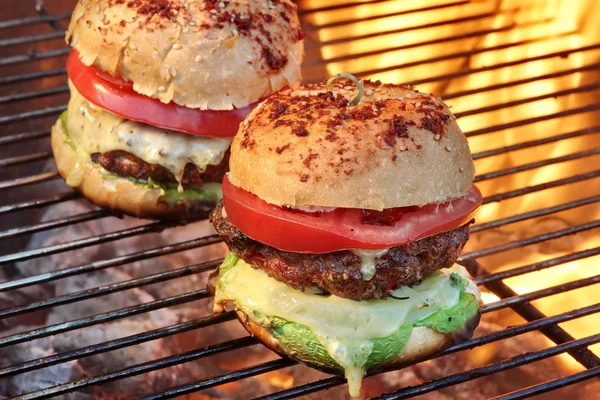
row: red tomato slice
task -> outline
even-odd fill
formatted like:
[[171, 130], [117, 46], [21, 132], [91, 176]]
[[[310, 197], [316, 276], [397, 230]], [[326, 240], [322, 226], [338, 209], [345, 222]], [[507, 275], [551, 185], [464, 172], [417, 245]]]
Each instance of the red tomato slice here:
[[392, 247], [456, 228], [469, 221], [482, 201], [482, 196], [476, 186], [472, 185], [465, 196], [447, 203], [426, 205], [422, 207], [408, 207], [385, 210], [382, 219], [376, 219], [373, 224], [373, 212], [359, 209], [339, 208], [329, 212], [319, 212], [311, 213], [287, 209], [268, 204], [256, 196], [231, 184], [226, 175], [223, 184], [223, 201], [228, 218], [237, 228], [252, 239], [284, 251], [319, 254], [348, 249], [382, 249]]
[[87, 100], [100, 107], [130, 120], [137, 121], [162, 128], [179, 131], [195, 135], [217, 137], [233, 137], [237, 132], [239, 125], [258, 103], [253, 103], [243, 108], [227, 111], [205, 110], [194, 109], [171, 103], [165, 104], [159, 100], [138, 93], [133, 90], [132, 83], [121, 78], [112, 76], [92, 66], [86, 66], [80, 61], [78, 52], [74, 50], [69, 53], [67, 61], [67, 74], [77, 89]]

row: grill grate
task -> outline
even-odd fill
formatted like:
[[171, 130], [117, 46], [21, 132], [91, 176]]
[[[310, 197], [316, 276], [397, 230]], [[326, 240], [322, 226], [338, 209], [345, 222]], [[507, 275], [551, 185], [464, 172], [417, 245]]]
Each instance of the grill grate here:
[[[556, 376], [542, 376], [535, 382], [523, 382], [506, 392], [492, 394], [498, 399], [520, 399], [559, 390], [600, 376], [600, 360], [589, 347], [600, 342], [598, 330], [575, 332], [567, 324], [600, 313], [597, 296], [550, 314], [540, 301], [560, 296], [582, 297], [578, 290], [600, 284], [599, 269], [600, 243], [594, 239], [600, 226], [600, 197], [597, 190], [600, 174], [600, 149], [597, 145], [600, 116], [600, 42], [590, 27], [599, 25], [590, 18], [599, 11], [594, 1], [579, 1], [588, 16], [560, 30], [561, 10], [543, 6], [542, 1], [523, 6], [511, 1], [430, 1], [425, 7], [387, 0], [351, 2], [300, 0], [300, 12], [307, 35], [304, 75], [308, 82], [342, 71], [356, 72], [357, 76], [407, 82], [439, 94], [458, 109], [455, 113], [471, 142], [479, 174], [476, 178], [485, 196], [480, 219], [472, 228], [473, 238], [460, 261], [476, 275], [476, 282], [488, 295], [482, 310], [484, 322], [508, 315], [511, 326], [485, 333], [448, 349], [436, 358], [482, 348], [536, 333], [550, 341], [536, 350], [476, 363], [466, 371], [442, 374], [405, 386], [395, 384], [376, 399], [397, 399], [419, 396], [464, 383], [566, 354], [577, 363]], [[8, 332], [0, 337], [0, 350], [88, 327], [99, 329], [104, 323], [131, 319], [157, 310], [198, 303], [210, 295], [202, 288], [120, 307], [66, 321], [40, 324], [23, 323], [25, 318], [66, 305], [92, 300], [102, 302], [111, 295], [203, 274], [214, 269], [222, 259], [192, 257], [197, 264], [168, 268], [82, 290], [31, 298], [15, 303], [6, 302], [1, 295], [37, 289], [140, 262], [164, 260], [189, 251], [209, 251], [221, 242], [215, 234], [183, 240], [174, 233], [185, 228], [166, 222], [136, 222], [109, 211], [94, 209], [42, 220], [41, 214], [82, 197], [62, 184], [52, 162], [48, 144], [49, 128], [68, 100], [64, 62], [68, 51], [62, 39], [75, 0], [53, 1], [49, 13], [41, 0], [17, 7], [0, 10], [0, 127], [0, 192], [0, 262], [5, 279], [0, 285], [0, 325]], [[50, 398], [191, 362], [211, 363], [210, 357], [224, 353], [235, 359], [244, 349], [260, 347], [252, 337], [221, 338], [193, 350], [173, 352], [118, 369], [108, 367], [93, 375], [70, 381], [56, 379], [28, 392], [11, 393], [7, 380], [35, 371], [150, 342], [226, 324], [236, 318], [232, 312], [191, 318], [129, 335], [14, 362], [3, 361], [0, 370], [0, 395], [29, 399]], [[215, 375], [172, 384], [141, 399], [163, 399], [185, 395], [215, 388], [274, 371], [302, 368], [293, 360], [271, 357]], [[322, 374], [310, 382], [294, 386], [271, 384], [269, 392], [254, 393], [261, 399], [285, 399], [297, 397], [330, 398], [332, 392], [322, 392], [346, 383], [342, 378]], [[141, 250], [102, 254], [99, 260], [76, 263], [75, 250], [117, 248], [123, 240], [156, 236], [165, 230], [166, 243]], [[537, 274], [561, 270], [575, 264], [579, 276], [524, 287], [522, 276], [538, 282]], [[40, 244], [34, 234], [47, 237], [72, 228], [78, 235], [65, 241]], [[27, 260], [52, 266], [26, 275], [20, 267]], [[77, 230], [83, 224], [107, 222], [108, 232]], [[116, 217], [130, 224], [121, 230], [109, 230]], [[564, 221], [545, 230], [543, 222]], [[17, 331], [11, 331], [17, 320], [24, 325]], [[220, 391], [215, 397], [236, 397]], [[372, 373], [379, 376], [390, 371], [383, 370]], [[540, 230], [526, 230], [542, 223]]]

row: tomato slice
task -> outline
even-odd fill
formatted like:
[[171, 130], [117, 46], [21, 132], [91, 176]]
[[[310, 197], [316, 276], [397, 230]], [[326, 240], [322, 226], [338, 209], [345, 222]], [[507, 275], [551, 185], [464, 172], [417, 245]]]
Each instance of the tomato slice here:
[[94, 66], [87, 66], [82, 63], [76, 50], [71, 50], [67, 60], [67, 73], [70, 79], [79, 92], [90, 102], [113, 113], [128, 119], [167, 129], [174, 130], [196, 135], [215, 137], [233, 137], [237, 132], [239, 125], [258, 103], [256, 102], [242, 108], [225, 111], [194, 109], [172, 103], [163, 103], [159, 100], [134, 92], [132, 83], [118, 77], [112, 76]]
[[312, 213], [287, 209], [269, 204], [249, 192], [235, 186], [225, 177], [223, 184], [223, 201], [228, 218], [239, 230], [252, 239], [284, 251], [319, 254], [348, 249], [382, 249], [392, 247], [456, 228], [469, 221], [482, 200], [481, 192], [473, 184], [465, 196], [446, 203], [426, 205], [422, 207], [409, 207], [389, 209], [381, 213], [382, 217], [373, 219], [373, 212], [359, 209], [340, 208], [327, 212], [316, 212]]

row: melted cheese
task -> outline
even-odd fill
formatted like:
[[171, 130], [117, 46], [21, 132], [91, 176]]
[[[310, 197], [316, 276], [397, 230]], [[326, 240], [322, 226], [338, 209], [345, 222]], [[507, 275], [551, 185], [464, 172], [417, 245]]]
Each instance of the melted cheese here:
[[376, 260], [380, 257], [388, 253], [390, 249], [376, 250], [367, 250], [355, 249], [350, 251], [357, 256], [358, 256], [361, 262], [360, 272], [364, 280], [368, 281], [372, 279], [375, 274], [376, 270]]
[[90, 154], [121, 150], [126, 151], [149, 163], [161, 165], [171, 171], [177, 180], [181, 182], [186, 163], [193, 163], [202, 173], [208, 165], [216, 165], [220, 163], [231, 143], [231, 138], [208, 138], [162, 129], [141, 123], [128, 120], [99, 108], [88, 101], [77, 91], [69, 81], [71, 96], [68, 107], [68, 118], [67, 125], [72, 143], [84, 161], [90, 161]]
[[373, 347], [373, 339], [387, 337], [397, 331], [401, 326], [419, 321], [441, 309], [449, 308], [458, 303], [460, 291], [451, 281], [449, 272], [455, 272], [468, 279], [468, 274], [463, 267], [456, 265], [450, 269], [445, 269], [433, 273], [420, 284], [413, 287], [402, 287], [391, 293], [395, 298], [380, 300], [355, 301], [334, 296], [320, 296], [297, 290], [268, 276], [265, 272], [253, 268], [240, 259], [234, 267], [230, 269], [221, 277], [223, 283], [218, 285], [215, 296], [215, 310], [219, 310], [223, 303], [229, 300], [237, 303], [240, 308], [250, 315], [255, 310], [267, 316], [274, 316], [306, 326], [326, 350], [331, 358], [344, 368], [351, 396], [355, 397], [360, 394], [361, 381], [365, 374], [365, 365]]

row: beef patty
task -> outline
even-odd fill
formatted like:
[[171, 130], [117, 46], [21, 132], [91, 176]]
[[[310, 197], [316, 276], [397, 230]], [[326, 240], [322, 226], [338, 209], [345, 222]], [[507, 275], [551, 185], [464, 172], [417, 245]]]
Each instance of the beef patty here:
[[287, 252], [279, 250], [251, 239], [236, 228], [223, 214], [223, 203], [219, 202], [210, 218], [217, 232], [235, 255], [248, 263], [265, 271], [268, 275], [297, 289], [302, 290], [307, 287], [317, 287], [327, 293], [354, 300], [377, 299], [386, 297], [390, 292], [401, 286], [413, 286], [438, 269], [451, 267], [458, 257], [469, 236], [469, 223], [450, 231], [441, 233], [389, 249], [386, 254], [375, 260], [375, 273], [371, 279], [365, 280], [361, 273], [361, 259], [349, 250], [320, 254], [311, 254]]
[[[151, 179], [156, 182], [163, 184], [176, 184], [178, 183], [174, 175], [166, 168], [159, 164], [153, 164], [146, 162], [134, 155], [125, 151], [119, 150], [102, 153], [95, 153], [91, 155], [92, 161], [99, 164], [108, 171], [122, 177], [131, 177], [140, 180], [147, 180]], [[200, 172], [194, 164], [190, 163], [186, 164], [181, 184], [185, 188], [191, 188], [198, 187], [207, 182], [222, 182], [224, 176], [228, 169], [230, 152], [228, 150], [219, 164], [215, 165], [208, 165], [204, 172]]]

